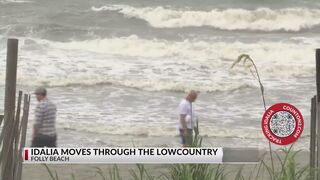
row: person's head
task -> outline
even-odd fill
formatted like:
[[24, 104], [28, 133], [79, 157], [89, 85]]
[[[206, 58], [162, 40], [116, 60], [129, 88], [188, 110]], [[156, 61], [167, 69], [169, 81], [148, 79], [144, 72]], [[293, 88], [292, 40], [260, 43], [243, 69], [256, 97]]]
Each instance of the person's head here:
[[45, 97], [46, 99], [47, 94], [47, 90], [46, 89], [42, 87], [38, 87], [35, 91], [34, 94], [35, 94], [38, 101], [40, 101], [44, 99]]
[[197, 92], [193, 90], [191, 90], [188, 94], [186, 98], [189, 102], [194, 102], [197, 98]]

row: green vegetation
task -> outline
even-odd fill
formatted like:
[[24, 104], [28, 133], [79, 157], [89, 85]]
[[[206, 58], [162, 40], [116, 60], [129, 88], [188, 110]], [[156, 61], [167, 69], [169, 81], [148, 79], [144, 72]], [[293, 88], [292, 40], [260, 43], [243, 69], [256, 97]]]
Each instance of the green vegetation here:
[[[146, 165], [138, 164], [137, 163], [136, 168], [129, 170], [130, 174], [129, 177], [122, 176], [120, 168], [116, 165], [104, 171], [98, 167], [93, 168], [92, 172], [102, 180], [124, 180], [128, 179], [137, 180], [210, 180], [225, 180], [229, 179], [240, 180], [262, 180], [266, 179], [277, 180], [311, 180], [310, 173], [313, 171], [320, 172], [317, 170], [311, 169], [307, 166], [301, 166], [295, 159], [299, 151], [292, 151], [293, 144], [288, 148], [284, 148], [279, 151], [272, 151], [276, 158], [271, 161], [267, 156], [258, 164], [253, 169], [251, 165], [243, 165], [239, 165], [239, 169], [236, 173], [232, 174], [232, 170], [228, 169], [229, 165], [201, 164], [181, 164], [169, 165], [165, 168], [165, 172], [156, 172], [153, 170], [147, 170]], [[57, 172], [51, 169], [46, 165], [44, 166], [48, 172], [49, 176], [52, 180], [60, 180]], [[73, 172], [68, 179], [76, 180], [75, 174]], [[275, 168], [273, 170], [271, 164], [273, 164]], [[197, 141], [201, 143], [201, 140]]]

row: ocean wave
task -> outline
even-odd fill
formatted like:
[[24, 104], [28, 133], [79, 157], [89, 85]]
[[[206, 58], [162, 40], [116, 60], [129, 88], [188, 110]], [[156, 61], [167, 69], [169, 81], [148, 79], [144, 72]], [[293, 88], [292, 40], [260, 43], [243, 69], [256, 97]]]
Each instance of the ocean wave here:
[[[136, 36], [124, 37], [83, 41], [61, 42], [51, 41], [40, 39], [28, 39], [20, 41], [18, 84], [33, 86], [43, 85], [50, 86], [83, 86], [105, 84], [110, 84], [149, 91], [170, 91], [185, 92], [191, 89], [196, 89], [203, 92], [232, 91], [255, 87], [257, 86], [248, 72], [241, 67], [230, 69], [233, 62], [241, 54], [245, 53], [250, 55], [255, 61], [260, 71], [260, 75], [265, 79], [269, 79], [272, 86], [276, 85], [273, 78], [290, 79], [294, 77], [314, 76], [314, 43], [302, 44], [279, 42], [258, 42], [254, 43], [232, 42], [209, 42], [193, 40], [177, 41], [172, 41], [157, 39], [143, 39]], [[5, 52], [0, 53], [0, 58], [5, 59]], [[5, 61], [0, 61], [0, 67], [5, 67]], [[4, 79], [5, 74], [0, 72], [0, 78]]]
[[[307, 65], [313, 61], [308, 59], [313, 56], [314, 47], [318, 46], [318, 42], [307, 38], [299, 43], [285, 42], [259, 41], [251, 43], [246, 43], [237, 41], [233, 42], [229, 42], [213, 41], [213, 42], [194, 39], [186, 39], [182, 41], [172, 41], [161, 39], [145, 39], [135, 35], [130, 36], [78, 41], [65, 42], [49, 41], [40, 39], [34, 40], [37, 43], [52, 48], [70, 51], [98, 53], [98, 54], [118, 56], [129, 57], [151, 58], [150, 61], [154, 58], [167, 58], [186, 59], [189, 63], [191, 59], [196, 63], [213, 60], [232, 60], [236, 59], [238, 55], [245, 53], [249, 54], [259, 61], [265, 61], [265, 63], [272, 63], [291, 64], [292, 61], [303, 60], [307, 60]], [[210, 64], [223, 63], [219, 61]]]
[[207, 26], [224, 30], [247, 30], [270, 31], [292, 31], [296, 32], [305, 29], [309, 29], [314, 27], [320, 25], [320, 9], [296, 8], [287, 8], [274, 10], [269, 8], [259, 8], [254, 10], [238, 9], [213, 9], [210, 11], [206, 11], [171, 9], [159, 6], [160, 7], [147, 7], [141, 8], [125, 5], [105, 5], [107, 6], [95, 7], [93, 6], [91, 9], [98, 12], [103, 11], [115, 11], [122, 14], [128, 18], [135, 18], [143, 20], [147, 22], [152, 26], [158, 28], [171, 28], [194, 27], [198, 27]]
[[[218, 82], [210, 82], [210, 83], [198, 81], [195, 80], [187, 83], [188, 82], [182, 81], [178, 82], [172, 79], [163, 80], [157, 79], [150, 80], [146, 79], [137, 79], [121, 77], [120, 78], [114, 75], [110, 76], [90, 76], [86, 75], [72, 76], [65, 76], [64, 78], [58, 77], [55, 78], [51, 77], [45, 77], [25, 76], [18, 76], [18, 85], [34, 86], [35, 87], [40, 85], [48, 87], [57, 87], [80, 86], [105, 85], [109, 85], [120, 86], [130, 88], [134, 88], [146, 91], [162, 91], [183, 92], [187, 92], [191, 89], [195, 89], [202, 92], [216, 92], [233, 91], [253, 88], [257, 86], [256, 85], [243, 82], [234, 83]], [[144, 76], [148, 76], [147, 74]]]
[[[83, 41], [76, 41], [63, 43], [57, 42], [50, 42], [48, 46], [55, 49], [63, 47], [64, 50], [79, 52], [80, 51], [85, 52], [89, 51], [91, 52], [110, 56], [129, 57], [141, 59], [148, 59], [150, 64], [160, 59], [176, 63], [181, 63], [192, 66], [201, 65], [205, 68], [214, 69], [220, 68], [229, 69], [233, 61], [241, 54], [248, 54], [263, 68], [262, 71], [266, 72], [265, 76], [269, 76], [277, 75], [285, 77], [295, 75], [309, 75], [313, 73], [314, 68], [313, 64], [314, 48], [318, 45], [318, 41], [307, 39], [300, 43], [280, 42], [259, 41], [254, 43], [232, 42], [222, 42], [216, 41], [212, 42], [193, 39], [194, 40], [186, 39], [183, 41], [171, 41], [160, 39], [144, 39], [134, 35], [126, 37], [120, 37]], [[289, 68], [291, 72], [284, 69]]]
[[25, 0], [1, 0], [0, 3], [4, 4], [13, 3], [33, 3], [33, 1]]

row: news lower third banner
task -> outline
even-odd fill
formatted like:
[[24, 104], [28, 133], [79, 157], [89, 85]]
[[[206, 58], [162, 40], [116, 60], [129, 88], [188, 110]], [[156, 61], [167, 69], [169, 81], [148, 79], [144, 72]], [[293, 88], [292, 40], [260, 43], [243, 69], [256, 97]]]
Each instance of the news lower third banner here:
[[223, 148], [219, 147], [220, 148], [109, 148], [111, 147], [105, 148], [99, 147], [101, 148], [25, 148], [23, 155], [24, 163], [29, 164], [40, 164], [44, 163], [49, 164], [56, 164], [93, 163], [116, 164], [133, 164], [140, 163], [155, 164], [159, 163], [164, 164], [187, 163], [222, 163], [223, 159]]

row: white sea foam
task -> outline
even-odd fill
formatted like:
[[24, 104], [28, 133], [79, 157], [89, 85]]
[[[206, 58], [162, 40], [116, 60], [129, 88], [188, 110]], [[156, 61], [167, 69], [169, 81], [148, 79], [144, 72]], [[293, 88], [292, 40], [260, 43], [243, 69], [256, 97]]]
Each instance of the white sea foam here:
[[[292, 76], [314, 76], [314, 44], [310, 42], [301, 44], [280, 42], [259, 42], [250, 44], [239, 42], [228, 43], [224, 42], [209, 42], [193, 40], [177, 41], [171, 41], [159, 39], [142, 39], [134, 35], [129, 37], [67, 42], [56, 42], [38, 39], [28, 39], [21, 42], [18, 83], [35, 86], [41, 84], [45, 84], [49, 86], [88, 85], [103, 84], [108, 83], [151, 91], [187, 91], [191, 88], [209, 92], [218, 91], [227, 91], [251, 87], [256, 85], [253, 81], [247, 80], [249, 76], [242, 68], [230, 69], [233, 62], [239, 55], [245, 53], [250, 55], [255, 61], [264, 79], [279, 77], [283, 79], [292, 79]], [[29, 46], [41, 46], [38, 48], [29, 49]], [[4, 61], [0, 61], [1, 66], [5, 67]], [[0, 77], [4, 79], [4, 73], [0, 73]], [[2, 57], [6, 56], [2, 52]]]
[[1, 0], [0, 3], [6, 4], [9, 3], [33, 3], [33, 1], [23, 0]]
[[286, 31], [299, 31], [302, 29], [308, 29], [320, 24], [320, 9], [294, 8], [287, 8], [274, 10], [267, 8], [259, 8], [254, 10], [238, 9], [213, 9], [210, 11], [201, 11], [185, 9], [172, 9], [161, 7], [145, 7], [141, 8], [125, 5], [107, 5], [100, 7], [92, 7], [91, 9], [98, 12], [103, 11], [115, 11], [120, 13], [129, 18], [136, 18], [141, 19], [149, 23], [151, 26], [159, 28], [176, 28], [193, 26], [195, 27], [208, 26], [225, 30], [248, 30], [271, 31], [283, 30]]
[[305, 57], [313, 57], [313, 51], [317, 44], [317, 42], [310, 40], [304, 40], [305, 43], [301, 44], [284, 42], [276, 42], [260, 41], [255, 43], [231, 42], [210, 42], [194, 40], [175, 41], [171, 41], [160, 39], [144, 39], [134, 35], [126, 37], [119, 37], [104, 39], [91, 40], [85, 41], [61, 42], [43, 41], [43, 43], [55, 48], [69, 50], [90, 51], [96, 53], [102, 54], [134, 57], [155, 58], [173, 57], [179, 59], [191, 59], [194, 61], [208, 61], [211, 59], [226, 59], [233, 60], [240, 54], [247, 53], [259, 61], [259, 59], [266, 60], [266, 63], [276, 62], [284, 64], [289, 64], [293, 61], [306, 59], [300, 64], [307, 64], [313, 61]]

